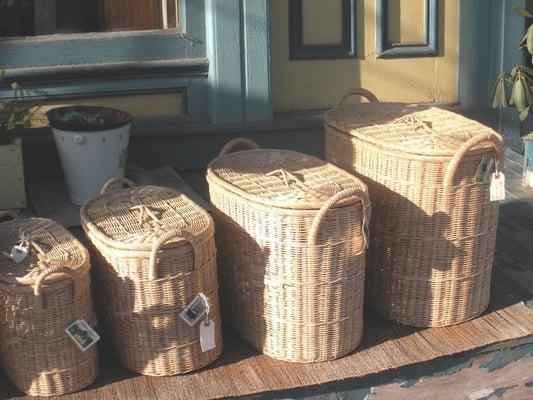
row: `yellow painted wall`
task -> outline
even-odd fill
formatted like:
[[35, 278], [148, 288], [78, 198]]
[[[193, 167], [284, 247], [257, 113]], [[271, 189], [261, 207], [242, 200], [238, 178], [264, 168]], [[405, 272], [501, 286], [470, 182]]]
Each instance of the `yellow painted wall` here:
[[48, 124], [45, 114], [49, 109], [62, 106], [73, 105], [86, 105], [101, 106], [115, 108], [128, 112], [135, 118], [142, 118], [160, 116], [175, 116], [183, 113], [182, 92], [172, 92], [170, 93], [136, 94], [132, 95], [119, 95], [78, 98], [74, 99], [66, 99], [55, 101], [49, 101], [45, 104], [38, 107], [34, 112], [32, 120], [32, 126], [44, 126]]
[[[357, 59], [289, 61], [288, 19], [288, 0], [271, 0], [272, 64], [272, 80], [273, 102], [275, 111], [303, 110], [329, 108], [348, 87], [362, 87], [373, 91], [381, 101], [426, 102], [453, 102], [457, 100], [457, 44], [459, 0], [439, 0], [438, 21], [438, 57], [393, 59], [377, 59], [375, 52], [375, 0], [365, 0], [357, 1], [357, 46], [359, 55]], [[403, 42], [417, 40], [423, 33], [423, 19], [419, 16], [423, 12], [420, 0], [388, 0], [402, 4], [391, 7], [391, 37]], [[313, 22], [309, 26], [333, 32], [338, 29], [330, 20], [322, 7], [328, 7], [329, 1], [323, 1], [311, 10], [307, 6], [307, 16], [303, 16], [308, 21], [324, 21], [320, 24]], [[313, 36], [320, 38], [334, 37], [334, 34], [324, 33]], [[313, 11], [317, 14], [313, 17], [308, 17]]]

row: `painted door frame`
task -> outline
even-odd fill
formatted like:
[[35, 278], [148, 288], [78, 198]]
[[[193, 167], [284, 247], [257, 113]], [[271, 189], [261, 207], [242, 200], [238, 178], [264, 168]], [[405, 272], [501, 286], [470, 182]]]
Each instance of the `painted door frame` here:
[[[11, 54], [10, 63], [0, 66], [7, 70], [7, 81], [0, 88], [0, 99], [13, 97], [8, 82], [18, 80], [56, 96], [88, 96], [107, 93], [138, 94], [144, 91], [173, 90], [183, 90], [187, 113], [192, 116], [207, 116], [214, 123], [272, 120], [270, 49], [270, 13], [268, 0], [183, 0], [183, 19], [184, 33], [169, 31], [102, 33], [58, 36], [54, 35], [31, 38], [0, 39], [0, 58]], [[140, 39], [147, 52], [142, 60], [133, 59], [129, 48]], [[96, 45], [102, 52], [80, 52], [79, 63], [73, 58], [77, 50]], [[35, 60], [33, 47], [44, 55]], [[111, 62], [123, 54], [125, 58], [120, 62]], [[64, 65], [55, 65], [61, 60], [66, 61]], [[159, 59], [162, 54], [166, 59]]]
[[[523, 53], [516, 47], [524, 34], [524, 19], [513, 11], [514, 6], [525, 7], [525, 0], [460, 0], [459, 33], [458, 82], [457, 90], [459, 103], [463, 106], [471, 108], [490, 107], [489, 97], [496, 78], [503, 71], [510, 71], [514, 65], [523, 61]], [[514, 147], [519, 143], [520, 124], [514, 109], [495, 110], [498, 117], [498, 130], [507, 138], [507, 145]]]

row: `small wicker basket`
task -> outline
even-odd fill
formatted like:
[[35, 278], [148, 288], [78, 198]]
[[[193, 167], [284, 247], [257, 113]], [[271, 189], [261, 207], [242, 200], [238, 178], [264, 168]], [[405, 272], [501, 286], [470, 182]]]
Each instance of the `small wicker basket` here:
[[[207, 175], [216, 229], [225, 320], [245, 339], [260, 351], [274, 358], [297, 362], [312, 362], [335, 359], [354, 350], [360, 342], [363, 324], [363, 299], [365, 256], [365, 227], [370, 215], [370, 206], [365, 185], [355, 177], [317, 158], [292, 151], [259, 149], [255, 143], [245, 139], [236, 139], [225, 146], [218, 157], [209, 164]], [[231, 148], [245, 144], [253, 149], [228, 154]]]
[[[492, 266], [498, 218], [498, 202], [490, 201], [489, 183], [493, 170], [498, 175], [503, 163], [503, 147], [501, 137], [489, 128], [452, 112], [437, 107], [391, 103], [378, 103], [374, 95], [361, 88], [347, 92], [335, 108], [327, 113], [325, 118], [326, 138], [326, 160], [360, 177], [368, 186], [375, 210], [370, 229], [372, 239], [369, 252], [367, 276], [367, 294], [372, 306], [384, 317], [404, 324], [424, 327], [455, 324], [478, 316], [488, 306]], [[371, 102], [354, 105], [342, 105], [343, 100], [354, 93], [368, 98]]]
[[[93, 247], [95, 257], [94, 276], [99, 297], [105, 301], [100, 311], [112, 339], [115, 352], [123, 365], [132, 370], [143, 374], [160, 376], [181, 374], [198, 369], [214, 361], [222, 352], [222, 345], [213, 221], [208, 214], [184, 195], [170, 188], [147, 186], [130, 188], [107, 192], [114, 183], [136, 184], [126, 179], [114, 179], [104, 185], [101, 196], [89, 201], [81, 210], [82, 225]], [[180, 317], [180, 313], [201, 292], [209, 299], [210, 307], [206, 318], [215, 322], [215, 348], [203, 353], [200, 345], [199, 324], [190, 327]]]
[[0, 250], [8, 254], [13, 246], [23, 241], [29, 250], [28, 256], [17, 264], [5, 255], [0, 256], [0, 363], [14, 385], [26, 394], [34, 396], [50, 396], [71, 393], [89, 385], [95, 380], [98, 372], [97, 348], [95, 344], [83, 353], [64, 330], [78, 319], [83, 319], [93, 327], [96, 323], [92, 306], [90, 290], [90, 264], [87, 250], [66, 230], [51, 220], [34, 218], [5, 222], [0, 225]]

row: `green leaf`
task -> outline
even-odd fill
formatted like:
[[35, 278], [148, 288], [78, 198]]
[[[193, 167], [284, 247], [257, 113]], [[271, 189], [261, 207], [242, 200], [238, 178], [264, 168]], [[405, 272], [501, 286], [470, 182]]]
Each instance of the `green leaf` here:
[[527, 41], [526, 45], [527, 49], [530, 54], [533, 54], [533, 25], [530, 25], [527, 31]]
[[493, 108], [497, 108], [500, 107], [502, 94], [501, 87], [499, 79], [494, 86], [491, 96], [492, 106]]
[[500, 84], [501, 86], [501, 92], [502, 94], [500, 104], [501, 107], [506, 108], [508, 107], [508, 104], [506, 83], [504, 79], [502, 79]]
[[520, 49], [522, 49], [526, 46], [527, 40], [527, 31], [526, 33], [521, 40], [518, 45], [519, 50]]
[[533, 93], [527, 81], [523, 77], [522, 82], [526, 96], [527, 104], [529, 105], [533, 105]]
[[527, 107], [527, 102], [525, 90], [523, 86], [522, 81], [521, 79], [516, 79], [514, 83], [512, 93], [512, 98], [514, 101], [515, 106], [518, 111], [521, 112]]
[[514, 13], [515, 12], [519, 15], [526, 18], [533, 18], [533, 13], [532, 13], [524, 8], [516, 6], [514, 6], [513, 9]]
[[529, 107], [526, 107], [521, 113], [520, 111], [519, 118], [521, 122], [524, 122], [527, 117], [528, 117], [529, 111]]
[[528, 67], [524, 65], [521, 65], [520, 68], [521, 68], [523, 72], [527, 73], [529, 76], [533, 76], [533, 68]]

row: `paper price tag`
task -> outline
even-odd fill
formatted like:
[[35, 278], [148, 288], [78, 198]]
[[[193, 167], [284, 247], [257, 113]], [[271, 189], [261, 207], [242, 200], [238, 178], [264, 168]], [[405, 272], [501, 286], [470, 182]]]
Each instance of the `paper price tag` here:
[[202, 292], [194, 298], [180, 314], [180, 317], [191, 327], [209, 310], [209, 300]]
[[206, 321], [202, 321], [200, 325], [200, 344], [202, 352], [206, 352], [215, 348], [216, 347], [215, 336], [215, 324], [213, 320]]
[[505, 177], [503, 173], [499, 172], [498, 174], [494, 173], [492, 174], [490, 186], [490, 201], [500, 201], [505, 199]]
[[93, 330], [85, 320], [79, 319], [72, 324], [67, 327], [65, 331], [69, 336], [84, 353], [86, 351], [101, 339], [97, 332]]

